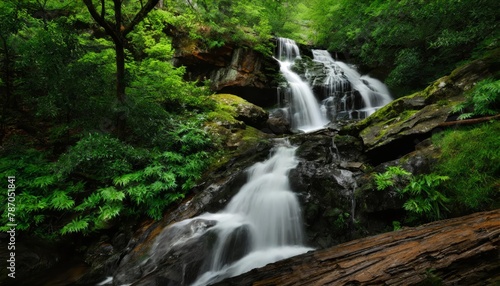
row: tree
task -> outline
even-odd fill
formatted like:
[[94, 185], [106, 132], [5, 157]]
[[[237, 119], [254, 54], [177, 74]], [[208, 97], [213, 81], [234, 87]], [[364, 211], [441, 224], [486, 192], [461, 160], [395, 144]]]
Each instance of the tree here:
[[[110, 36], [115, 46], [116, 58], [116, 96], [119, 103], [123, 105], [126, 101], [126, 97], [125, 90], [126, 86], [125, 77], [125, 49], [128, 43], [127, 36], [134, 28], [137, 24], [141, 22], [154, 7], [158, 4], [159, 0], [149, 0], [144, 4], [142, 0], [137, 1], [140, 6], [140, 10], [133, 16], [131, 21], [127, 21], [123, 13], [122, 8], [123, 0], [112, 0], [113, 4], [114, 19], [109, 17], [106, 3], [111, 1], [100, 0], [98, 1], [100, 5], [100, 12], [98, 12], [94, 3], [96, 1], [88, 0], [83, 0], [83, 1], [92, 17], [105, 31], [108, 36]], [[118, 134], [123, 133], [125, 117], [124, 116], [118, 116]]]

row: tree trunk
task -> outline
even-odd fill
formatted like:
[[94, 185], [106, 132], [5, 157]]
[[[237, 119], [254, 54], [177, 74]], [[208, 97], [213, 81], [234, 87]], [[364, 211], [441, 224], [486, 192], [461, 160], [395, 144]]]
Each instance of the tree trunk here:
[[500, 281], [500, 209], [495, 211], [478, 213], [463, 217], [435, 222], [421, 226], [378, 235], [349, 242], [328, 249], [315, 251], [278, 262], [220, 282], [214, 285], [277, 285], [281, 286], [292, 285], [469, 285], [499, 285]]
[[124, 46], [122, 42], [115, 42], [116, 60], [116, 94], [118, 107], [117, 118], [117, 133], [118, 137], [123, 138], [125, 131], [127, 113], [126, 100], [126, 95], [125, 91], [126, 87], [125, 76], [125, 55]]

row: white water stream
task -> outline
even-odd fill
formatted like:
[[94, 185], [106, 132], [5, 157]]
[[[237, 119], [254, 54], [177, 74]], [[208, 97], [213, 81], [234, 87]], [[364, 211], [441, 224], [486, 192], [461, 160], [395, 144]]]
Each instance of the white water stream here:
[[323, 112], [321, 112], [320, 106], [309, 85], [309, 84], [291, 69], [296, 59], [300, 58], [299, 48], [293, 40], [279, 37], [277, 59], [280, 64], [280, 71], [287, 81], [288, 85], [287, 91], [291, 102], [290, 106], [291, 118], [291, 126], [292, 130], [301, 130], [305, 132], [313, 131], [324, 127], [328, 122], [328, 120]]
[[[313, 60], [323, 66], [318, 75], [318, 70], [306, 70], [306, 78], [323, 78], [323, 83], [313, 82], [316, 89], [319, 85], [324, 93], [320, 95], [315, 95], [309, 83], [292, 70], [296, 60], [301, 58], [300, 52], [296, 43], [292, 40], [284, 38], [278, 38], [278, 48], [276, 56], [279, 63], [281, 73], [287, 82], [287, 87], [279, 89], [278, 101], [281, 105], [281, 93], [284, 93], [288, 106], [286, 110], [290, 121], [291, 129], [307, 132], [323, 128], [331, 120], [335, 120], [339, 117], [347, 119], [361, 119], [370, 115], [391, 101], [393, 101], [386, 86], [380, 81], [366, 75], [362, 75], [349, 65], [333, 59], [327, 50], [312, 50]], [[322, 100], [320, 104], [318, 99]]]
[[[248, 180], [223, 210], [217, 213], [208, 213], [176, 223], [163, 231], [182, 228], [190, 229], [166, 247], [170, 248], [190, 241], [198, 243], [197, 239], [202, 239], [205, 234], [213, 234], [214, 243], [193, 286], [203, 286], [235, 276], [276, 261], [304, 253], [313, 249], [303, 246], [303, 226], [300, 206], [295, 193], [290, 190], [288, 175], [290, 170], [296, 167], [298, 162], [295, 156], [295, 148], [286, 143], [276, 147], [268, 160], [253, 165], [248, 171]], [[344, 100], [348, 93], [355, 89], [361, 94], [364, 104], [363, 111], [368, 115], [391, 100], [386, 88], [381, 82], [371, 78], [362, 76], [344, 63], [334, 61], [327, 51], [317, 50], [313, 51], [315, 61], [322, 63], [327, 73], [324, 84], [329, 91], [321, 106], [308, 83], [291, 69], [296, 59], [300, 58], [299, 48], [293, 40], [280, 38], [277, 57], [281, 67], [281, 71], [288, 83], [287, 90], [289, 94], [291, 121], [292, 128], [306, 132], [322, 128], [328, 123], [324, 104], [329, 98], [342, 95]], [[160, 235], [150, 253], [153, 261], [163, 254]], [[341, 184], [345, 183], [347, 188], [352, 189], [352, 182], [345, 178], [352, 178], [352, 173], [341, 173], [334, 178]], [[109, 279], [102, 283], [110, 283]]]
[[[179, 227], [197, 219], [217, 222], [214, 226], [196, 233], [190, 239], [201, 236], [208, 231], [216, 232], [216, 241], [212, 250], [212, 256], [205, 258], [209, 269], [200, 275], [192, 285], [201, 286], [244, 273], [252, 269], [312, 250], [303, 245], [303, 229], [301, 211], [296, 195], [290, 190], [288, 176], [289, 171], [296, 167], [295, 147], [285, 146], [276, 147], [273, 154], [268, 160], [253, 165], [248, 171], [248, 181], [232, 199], [224, 209], [217, 213], [207, 213], [197, 217], [177, 223], [170, 227]], [[245, 255], [234, 261], [235, 249], [245, 249]]]
[[[324, 83], [327, 98], [323, 101], [323, 105], [328, 104], [329, 101], [340, 101], [340, 108], [335, 112], [344, 113], [350, 118], [364, 118], [370, 115], [380, 108], [392, 101], [389, 91], [384, 83], [376, 79], [366, 75], [362, 75], [352, 67], [340, 61], [335, 61], [331, 56], [329, 52], [325, 50], [312, 50], [314, 61], [318, 62], [324, 65], [326, 70], [326, 75]], [[356, 104], [355, 95], [354, 91], [358, 92], [362, 100], [362, 104]], [[356, 113], [356, 117], [352, 115]]]

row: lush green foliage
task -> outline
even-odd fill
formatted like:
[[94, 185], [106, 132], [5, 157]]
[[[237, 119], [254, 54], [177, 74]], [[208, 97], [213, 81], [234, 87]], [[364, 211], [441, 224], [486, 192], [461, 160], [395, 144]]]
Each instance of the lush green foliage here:
[[384, 173], [375, 174], [375, 181], [378, 190], [383, 190], [391, 188], [397, 192], [401, 196], [406, 198], [403, 208], [415, 215], [409, 217], [408, 221], [420, 220], [424, 219], [431, 220], [437, 220], [442, 218], [442, 210], [448, 210], [446, 205], [450, 200], [437, 189], [442, 183], [450, 178], [446, 176], [441, 176], [433, 173], [424, 175], [414, 176], [409, 172], [397, 166], [395, 167], [388, 167]]
[[494, 115], [500, 113], [500, 80], [487, 79], [480, 82], [470, 91], [466, 93], [466, 100], [465, 102], [454, 107], [453, 111], [458, 112], [463, 112], [468, 109], [470, 109], [469, 112], [462, 113], [457, 119], [465, 119], [476, 116], [481, 116]]
[[[1, 177], [16, 176], [16, 221], [19, 230], [31, 232], [39, 236], [49, 237], [76, 232], [90, 232], [109, 227], [117, 218], [148, 216], [159, 220], [167, 206], [179, 199], [194, 186], [217, 153], [215, 142], [203, 128], [207, 116], [214, 108], [208, 88], [197, 83], [183, 81], [185, 69], [174, 67], [171, 63], [173, 52], [170, 40], [164, 33], [168, 13], [158, 10], [153, 12], [129, 34], [129, 50], [126, 55], [126, 103], [117, 102], [115, 94], [115, 45], [108, 39], [98, 38], [87, 29], [93, 23], [82, 3], [58, 1], [2, 1], [0, 5], [1, 21], [1, 89], [8, 90], [1, 110], [2, 144], [0, 170]], [[118, 119], [125, 122], [125, 136], [115, 138]], [[124, 14], [137, 8], [125, 5]], [[2, 204], [0, 212], [5, 219], [7, 211]], [[35, 12], [41, 13], [42, 17], [35, 17]], [[82, 30], [75, 29], [75, 26], [84, 26]], [[4, 192], [0, 198], [6, 199]]]
[[169, 16], [167, 22], [178, 30], [178, 33], [188, 34], [191, 38], [205, 44], [206, 49], [220, 47], [228, 43], [251, 47], [265, 54], [271, 54], [272, 48], [269, 41], [272, 35], [289, 35], [294, 28], [290, 28], [291, 19], [294, 15], [294, 10], [298, 4], [299, 0], [253, 0], [241, 1], [219, 0], [212, 1], [200, 0], [193, 0], [189, 1], [165, 1], [165, 9]]
[[421, 88], [434, 79], [451, 71], [457, 63], [476, 55], [481, 56], [486, 50], [498, 47], [499, 29], [497, 18], [498, 4], [496, 0], [467, 1], [447, 0], [416, 1], [410, 0], [367, 1], [350, 0], [314, 0], [311, 5], [310, 14], [312, 29], [317, 43], [325, 46], [334, 51], [343, 52], [358, 59], [361, 63], [373, 67], [388, 67], [390, 72], [386, 81], [390, 87], [402, 89], [406, 87]]
[[498, 208], [499, 191], [500, 183], [500, 141], [498, 140], [500, 132], [500, 122], [496, 121], [491, 123], [486, 123], [479, 126], [464, 128], [456, 130], [448, 130], [434, 135], [432, 139], [435, 144], [441, 148], [442, 154], [438, 163], [435, 167], [435, 172], [448, 176], [454, 179], [449, 181], [443, 186], [451, 200], [452, 210], [458, 213], [470, 212], [487, 209]]

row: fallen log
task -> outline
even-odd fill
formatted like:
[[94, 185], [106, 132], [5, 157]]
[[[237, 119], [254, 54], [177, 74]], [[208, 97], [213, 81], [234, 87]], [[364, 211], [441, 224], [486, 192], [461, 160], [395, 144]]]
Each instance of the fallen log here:
[[463, 217], [439, 221], [417, 227], [382, 234], [353, 241], [322, 250], [311, 252], [274, 263], [215, 284], [219, 286], [240, 285], [402, 285], [500, 285], [500, 210], [478, 213]]

